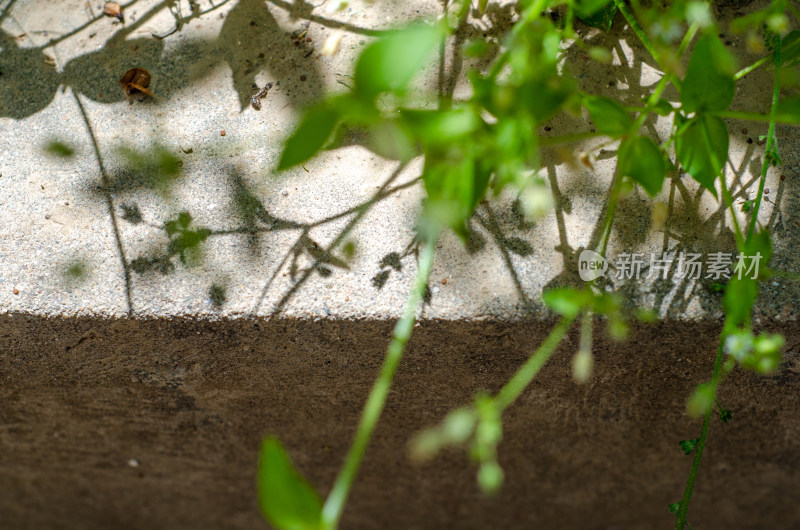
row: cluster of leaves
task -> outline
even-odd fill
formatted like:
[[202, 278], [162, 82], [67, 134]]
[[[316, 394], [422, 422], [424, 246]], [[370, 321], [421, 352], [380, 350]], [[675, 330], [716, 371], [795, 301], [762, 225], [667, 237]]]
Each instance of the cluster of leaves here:
[[[780, 0], [732, 24], [732, 31], [743, 31], [761, 45], [765, 56], [742, 71], [720, 38], [709, 3], [677, 0], [662, 8], [615, 0], [523, 0], [519, 19], [506, 36], [503, 49], [486, 71], [468, 73], [472, 95], [460, 102], [441, 97], [436, 109], [412, 90], [412, 82], [457, 24], [464, 20], [472, 2], [465, 0], [451, 4], [454, 15], [434, 24], [418, 23], [385, 36], [364, 49], [355, 66], [352, 91], [332, 96], [308, 111], [286, 144], [277, 169], [282, 170], [301, 164], [355, 128], [368, 132], [369, 147], [382, 157], [406, 161], [424, 154], [422, 178], [427, 195], [417, 229], [421, 240], [433, 240], [447, 227], [466, 240], [468, 221], [490, 188], [496, 193], [509, 186], [516, 190], [530, 217], [552, 202], [542, 199], [547, 184], [539, 175], [541, 146], [554, 140], [541, 138], [537, 131], [560, 112], [590, 117], [596, 128], [585, 136], [603, 136], [618, 144], [618, 162], [604, 229], [606, 241], [619, 195], [626, 186], [639, 185], [651, 198], [660, 192], [669, 173], [685, 172], [729, 209], [733, 202], [723, 176], [728, 158], [730, 135], [725, 117], [771, 121], [759, 196], [750, 206], [751, 226], [745, 233], [736, 223], [738, 250], [744, 256], [759, 256], [765, 265], [772, 254], [768, 232], [755, 230], [766, 169], [781, 163], [773, 123], [800, 123], [800, 98], [779, 99], [777, 84], [772, 107], [766, 116], [730, 111], [738, 78], [771, 61], [779, 79], [787, 66], [800, 64], [800, 31], [788, 32], [787, 2]], [[487, 493], [498, 490], [504, 474], [497, 463], [497, 445], [502, 437], [501, 413], [521, 393], [555, 349], [572, 322], [582, 317], [581, 348], [573, 361], [575, 380], [585, 380], [591, 372], [591, 325], [593, 316], [605, 315], [612, 335], [623, 337], [627, 329], [618, 300], [588, 283], [586, 290], [558, 289], [544, 293], [544, 303], [563, 318], [551, 335], [497, 395], [478, 394], [471, 406], [453, 410], [440, 425], [422, 432], [412, 443], [412, 454], [424, 459], [449, 446], [466, 446], [479, 467], [478, 482]], [[757, 277], [737, 276], [724, 287], [725, 328], [712, 380], [699, 386], [688, 401], [688, 413], [707, 417], [700, 437], [679, 442], [683, 452], [696, 455], [684, 499], [669, 506], [682, 528], [707, 432], [707, 420], [716, 402], [723, 423], [733, 416], [716, 401], [717, 387], [736, 364], [765, 374], [777, 369], [782, 339], [772, 335], [753, 335], [750, 315], [761, 281], [770, 275], [764, 266]], [[607, 63], [610, 51], [586, 45], [572, 29], [575, 17], [606, 31], [620, 13], [665, 73], [638, 108], [627, 107], [612, 98], [583, 92], [561, 65], [565, 48], [579, 45], [593, 59]], [[337, 519], [325, 520], [321, 501], [293, 468], [277, 440], [269, 438], [263, 446], [259, 477], [261, 509], [276, 528], [329, 528]], [[646, 120], [655, 115], [672, 119], [671, 136], [661, 144], [642, 132]], [[672, 103], [661, 96], [670, 83], [680, 96]], [[466, 45], [465, 54], [481, 54], [486, 47], [474, 42]], [[681, 67], [680, 56], [693, 45], [687, 69]], [[277, 483], [299, 496], [287, 501]], [[547, 10], [556, 8], [567, 16], [544, 16]], [[391, 382], [391, 371], [385, 380], [383, 372], [376, 388]], [[477, 1], [479, 14], [486, 8], [486, 0]], [[332, 504], [345, 502], [346, 492]], [[722, 352], [729, 354], [723, 365]]]

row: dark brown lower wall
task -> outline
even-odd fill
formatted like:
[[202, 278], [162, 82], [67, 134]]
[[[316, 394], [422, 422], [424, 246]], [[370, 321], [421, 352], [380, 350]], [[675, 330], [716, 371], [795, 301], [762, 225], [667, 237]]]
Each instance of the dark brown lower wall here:
[[[255, 499], [254, 475], [259, 441], [264, 434], [275, 432], [286, 445], [297, 466], [324, 495], [330, 486], [352, 436], [362, 404], [380, 364], [392, 327], [392, 322], [228, 321], [221, 322], [52, 319], [10, 315], [0, 317], [0, 527], [11, 529], [207, 529], [264, 528]], [[500, 457], [507, 479], [500, 496], [487, 500], [476, 488], [474, 469], [462, 451], [452, 451], [421, 467], [409, 464], [405, 445], [413, 433], [440, 420], [450, 408], [468, 403], [478, 389], [496, 390], [528, 356], [552, 326], [545, 323], [427, 322], [416, 328], [345, 514], [342, 529], [669, 528], [675, 523], [666, 506], [680, 498], [691, 461], [678, 447], [678, 441], [699, 436], [700, 422], [685, 416], [685, 402], [694, 385], [709, 377], [719, 329], [716, 323], [664, 323], [634, 329], [626, 343], [611, 342], [597, 329], [595, 376], [582, 387], [572, 383], [568, 364], [579, 340], [576, 329], [516, 405], [505, 414]], [[735, 416], [730, 424], [714, 419], [689, 518], [695, 528], [800, 528], [800, 361], [797, 326], [778, 329], [787, 335], [788, 351], [781, 373], [767, 379], [737, 371], [726, 381], [719, 399]]]

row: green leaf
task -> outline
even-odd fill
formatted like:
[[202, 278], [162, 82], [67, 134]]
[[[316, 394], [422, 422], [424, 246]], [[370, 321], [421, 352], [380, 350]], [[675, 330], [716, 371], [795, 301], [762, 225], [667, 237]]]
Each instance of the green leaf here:
[[483, 493], [490, 495], [496, 493], [502, 485], [504, 477], [502, 469], [496, 461], [488, 461], [481, 464], [479, 468], [477, 477], [479, 485]]
[[457, 109], [432, 111], [420, 110], [406, 110], [401, 114], [423, 143], [428, 144], [446, 144], [460, 139], [476, 130], [481, 122], [480, 118], [471, 107], [465, 106]]
[[262, 513], [272, 526], [280, 530], [309, 530], [321, 528], [321, 520], [322, 502], [318, 494], [298, 472], [294, 467], [281, 443], [274, 437], [268, 437], [262, 443], [259, 460], [258, 475], [258, 500]]
[[789, 98], [779, 101], [776, 111], [776, 119], [783, 121], [795, 122], [800, 123], [800, 97], [795, 97], [793, 98]]
[[355, 68], [356, 91], [368, 97], [373, 97], [382, 92], [391, 91], [402, 91], [415, 75], [422, 69], [432, 56], [434, 51], [443, 38], [443, 29], [441, 25], [433, 26], [425, 24], [417, 24], [403, 30], [392, 32], [367, 47], [359, 58]]
[[680, 441], [679, 444], [682, 450], [684, 451], [685, 455], [689, 455], [695, 450], [696, 446], [700, 439], [701, 438], [694, 438], [696, 439], [684, 440]]
[[726, 110], [733, 100], [735, 89], [733, 77], [735, 66], [732, 56], [716, 36], [711, 34], [707, 34], [699, 39], [692, 54], [682, 88], [681, 99], [685, 113]]
[[726, 325], [737, 326], [749, 321], [750, 312], [758, 293], [758, 286], [757, 281], [746, 277], [739, 279], [735, 277], [730, 280], [725, 289], [723, 301], [723, 305], [726, 316]]
[[708, 381], [697, 386], [694, 392], [687, 402], [687, 411], [690, 416], [695, 417], [702, 416], [712, 408], [714, 401], [714, 388]]
[[663, 157], [659, 147], [648, 137], [634, 137], [626, 140], [620, 148], [619, 170], [621, 175], [630, 177], [641, 185], [651, 197], [657, 195], [661, 189], [665, 175], [665, 166]]
[[609, 98], [596, 96], [585, 97], [583, 103], [589, 113], [598, 131], [612, 137], [620, 137], [630, 132], [633, 123], [627, 111], [616, 101]]
[[729, 137], [727, 127], [723, 120], [715, 116], [702, 115], [692, 119], [687, 123], [679, 116], [675, 116], [680, 131], [676, 139], [676, 152], [678, 160], [686, 171], [696, 180], [716, 197], [717, 193], [714, 187], [715, 180], [721, 173], [728, 156]]
[[369, 147], [377, 154], [382, 157], [392, 160], [400, 160], [406, 162], [410, 160], [417, 155], [417, 149], [411, 136], [404, 126], [397, 120], [390, 119], [381, 121], [369, 127], [370, 139]]
[[568, 101], [574, 90], [575, 84], [573, 80], [565, 76], [555, 74], [555, 68], [543, 72], [535, 78], [522, 85], [518, 92], [519, 99], [509, 101], [509, 106], [517, 112], [522, 108], [529, 111], [537, 124], [542, 124], [561, 110], [562, 106]]
[[307, 111], [300, 124], [293, 134], [286, 141], [277, 170], [283, 170], [301, 164], [316, 154], [329, 140], [339, 121], [339, 114], [332, 108], [325, 106], [311, 108]]
[[587, 0], [579, 3], [576, 7], [576, 14], [580, 20], [589, 25], [606, 31], [610, 30], [617, 12], [617, 7], [613, 1], [608, 1], [605, 6], [590, 14], [581, 10], [581, 5], [590, 3], [597, 4], [597, 0]]
[[555, 288], [547, 291], [543, 293], [543, 300], [546, 306], [552, 310], [565, 316], [572, 318], [577, 317], [581, 310], [592, 302], [592, 298], [590, 294], [583, 290], [579, 290], [568, 288]]
[[424, 220], [431, 222], [433, 227], [449, 226], [464, 240], [467, 236], [466, 222], [472, 214], [475, 207], [486, 192], [491, 173], [487, 164], [477, 158], [475, 154], [456, 145], [452, 144], [443, 149], [433, 149], [426, 153], [422, 177], [428, 197], [425, 204]]
[[613, 4], [613, 1], [609, 0], [575, 0], [574, 5], [576, 14], [580, 17], [587, 17], [593, 15], [605, 7], [610, 3]]
[[800, 63], [800, 30], [793, 30], [783, 37], [781, 44], [781, 65], [784, 67], [791, 67]]

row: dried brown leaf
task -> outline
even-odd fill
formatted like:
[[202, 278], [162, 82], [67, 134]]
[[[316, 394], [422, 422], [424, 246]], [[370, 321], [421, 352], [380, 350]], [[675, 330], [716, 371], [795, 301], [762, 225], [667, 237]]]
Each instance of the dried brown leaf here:
[[141, 93], [154, 97], [154, 94], [147, 88], [150, 83], [151, 77], [148, 71], [143, 68], [136, 67], [127, 70], [119, 81], [124, 88], [127, 96], [134, 96]]

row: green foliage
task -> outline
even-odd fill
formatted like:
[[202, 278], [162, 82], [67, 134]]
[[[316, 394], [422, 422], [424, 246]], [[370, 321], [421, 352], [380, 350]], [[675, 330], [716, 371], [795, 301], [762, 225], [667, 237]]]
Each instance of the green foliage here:
[[444, 28], [440, 25], [415, 24], [401, 31], [394, 32], [369, 45], [362, 53], [355, 67], [355, 90], [361, 97], [373, 98], [383, 92], [403, 92], [411, 80], [430, 60], [434, 51], [444, 36]]
[[294, 134], [287, 140], [278, 165], [279, 170], [290, 168], [306, 161], [322, 149], [331, 137], [340, 119], [336, 110], [330, 107], [325, 106], [317, 108], [312, 108], [306, 113]]
[[716, 197], [717, 193], [714, 184], [716, 180], [720, 175], [727, 160], [729, 141], [727, 126], [723, 120], [715, 116], [703, 115], [687, 120], [676, 114], [676, 122], [678, 126], [678, 134], [675, 140], [677, 159], [689, 174]]
[[793, 30], [783, 37], [781, 44], [781, 62], [783, 67], [793, 67], [800, 63], [800, 30]]
[[698, 385], [693, 393], [690, 397], [687, 404], [687, 413], [693, 417], [699, 417], [704, 415], [712, 409], [714, 402], [714, 394], [715, 390], [712, 384], [707, 382]]
[[589, 25], [606, 31], [610, 30], [617, 12], [617, 8], [612, 0], [607, 1], [601, 0], [579, 0], [575, 2], [576, 6], [576, 16]]
[[613, 138], [618, 138], [623, 136], [629, 134], [633, 126], [633, 122], [628, 113], [620, 103], [612, 99], [606, 97], [592, 96], [584, 97], [583, 104], [587, 109], [598, 131]]
[[684, 440], [680, 441], [679, 444], [685, 455], [690, 455], [695, 449], [697, 445], [701, 438], [694, 438], [696, 439]]
[[735, 89], [733, 77], [735, 70], [735, 64], [732, 57], [717, 36], [712, 34], [707, 34], [699, 39], [693, 51], [684, 81], [681, 96], [682, 110], [688, 114], [694, 112], [699, 113], [726, 110], [733, 100]]
[[621, 175], [630, 177], [642, 186], [650, 196], [656, 196], [661, 190], [666, 170], [663, 156], [659, 148], [650, 138], [640, 136], [627, 139], [620, 148], [619, 161], [619, 171]]
[[322, 528], [322, 503], [318, 494], [294, 467], [282, 444], [274, 437], [268, 437], [262, 442], [259, 459], [258, 472], [258, 502], [264, 516], [277, 530], [317, 530]]
[[[720, 40], [712, 11], [706, 2], [639, 3], [616, 0], [576, 0], [565, 3], [535, 0], [521, 2], [522, 11], [487, 69], [469, 72], [470, 96], [459, 100], [440, 96], [438, 108], [430, 106], [431, 97], [417, 97], [409, 88], [415, 76], [425, 69], [447, 35], [463, 21], [474, 4], [465, 0], [450, 3], [441, 24], [419, 24], [383, 35], [365, 48], [355, 66], [354, 85], [348, 93], [331, 96], [308, 111], [286, 143], [278, 165], [279, 171], [303, 163], [357, 129], [368, 134], [367, 147], [386, 158], [405, 161], [423, 155], [422, 178], [426, 194], [417, 224], [418, 237], [432, 246], [442, 229], [449, 228], [467, 242], [469, 221], [490, 189], [497, 195], [510, 186], [527, 212], [540, 214], [556, 203], [542, 177], [540, 147], [601, 135], [618, 145], [617, 177], [611, 191], [597, 251], [604, 255], [621, 195], [638, 183], [651, 198], [661, 193], [669, 169], [679, 167], [733, 212], [733, 202], [726, 184], [720, 181], [727, 163], [730, 138], [726, 118], [800, 123], [800, 98], [780, 99], [776, 84], [773, 106], [759, 115], [730, 111], [739, 78], [772, 60], [778, 84], [781, 67], [800, 64], [800, 31], [788, 31], [787, 2], [780, 0], [731, 24], [732, 30], [753, 31], [763, 25], [764, 45], [772, 53], [737, 73], [735, 61]], [[584, 289], [558, 288], [544, 292], [542, 302], [562, 318], [551, 334], [494, 397], [480, 393], [471, 406], [455, 409], [438, 425], [422, 431], [409, 444], [414, 459], [429, 459], [447, 447], [465, 447], [478, 466], [477, 481], [483, 491], [494, 494], [502, 484], [504, 474], [497, 461], [497, 447], [502, 437], [502, 412], [518, 397], [553, 352], [575, 319], [582, 318], [581, 345], [573, 364], [576, 381], [586, 381], [592, 369], [591, 334], [593, 317], [603, 316], [612, 337], [623, 339], [629, 330], [618, 298], [589, 281]], [[716, 401], [718, 386], [735, 366], [770, 374], [780, 363], [782, 338], [767, 334], [753, 335], [750, 316], [760, 281], [769, 276], [770, 240], [767, 231], [754, 231], [764, 183], [756, 199], [746, 198], [741, 208], [754, 219], [746, 235], [735, 222], [738, 254], [762, 257], [758, 274], [738, 274], [735, 267], [727, 284], [717, 282], [725, 315], [725, 326], [711, 379], [698, 385], [686, 404], [689, 416], [705, 416], [701, 436], [678, 442], [685, 454], [695, 454], [683, 499], [668, 506], [683, 529], [714, 403], [726, 424], [733, 416]], [[629, 107], [609, 97], [581, 92], [563, 59], [565, 50], [581, 49], [602, 65], [612, 62], [609, 50], [582, 40], [571, 17], [609, 31], [618, 12], [665, 74], [642, 98], [644, 107]], [[334, 527], [372, 430], [360, 429], [323, 512], [326, 529]], [[539, 134], [553, 117], [564, 111], [578, 118], [584, 106], [595, 128], [568, 138]], [[393, 368], [381, 373], [361, 421], [374, 427], [385, 394], [373, 401], [374, 394], [387, 391]], [[655, 115], [673, 119], [671, 133], [661, 146], [641, 130]], [[397, 329], [384, 366], [396, 366], [414, 318], [408, 317]], [[766, 139], [764, 167], [781, 164], [772, 123]], [[200, 243], [205, 232], [191, 230], [178, 219], [170, 236]], [[465, 45], [465, 55], [486, 57], [493, 47], [479, 39]], [[318, 501], [310, 509], [309, 528], [318, 523]], [[684, 76], [680, 79], [684, 51], [692, 50]], [[487, 0], [478, 0], [477, 13], [490, 12]], [[297, 494], [317, 498], [308, 485]], [[593, 169], [589, 155], [579, 159]], [[559, 8], [549, 16], [543, 16], [548, 8]], [[417, 283], [410, 300], [421, 292]]]

